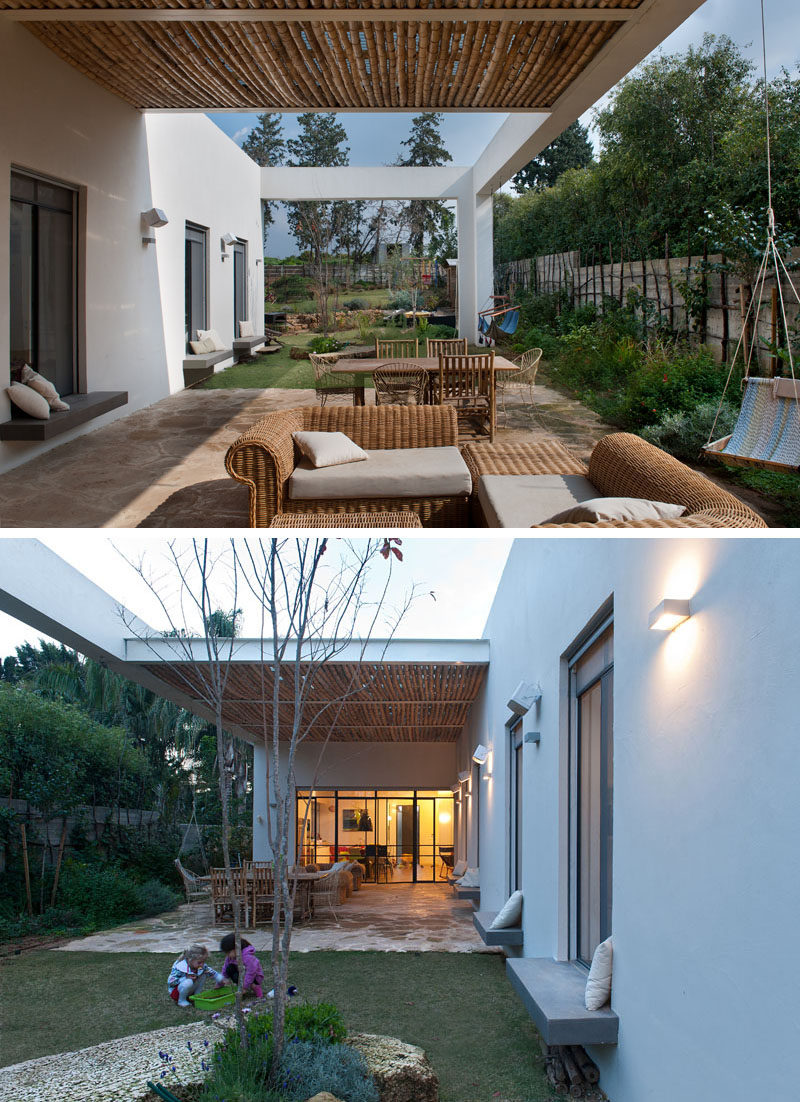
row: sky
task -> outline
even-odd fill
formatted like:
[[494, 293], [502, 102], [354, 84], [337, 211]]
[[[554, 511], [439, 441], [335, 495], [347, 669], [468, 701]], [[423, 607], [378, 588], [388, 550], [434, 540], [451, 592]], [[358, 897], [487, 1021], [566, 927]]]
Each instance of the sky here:
[[[668, 53], [683, 52], [689, 45], [701, 43], [704, 33], [727, 34], [754, 60], [761, 64], [761, 21], [759, 0], [708, 0], [705, 4], [663, 43], [661, 49]], [[402, 141], [409, 136], [411, 114], [345, 114], [338, 117], [347, 130], [351, 165], [366, 166], [392, 163], [402, 151]], [[800, 61], [800, 3], [796, 0], [765, 0], [768, 72], [771, 77], [783, 67], [792, 70]], [[499, 113], [473, 114], [444, 113], [441, 130], [455, 164], [472, 164], [507, 116]], [[240, 145], [257, 121], [257, 114], [223, 113], [209, 116]], [[269, 254], [279, 257], [293, 255], [298, 247], [289, 233], [283, 210], [276, 210], [276, 224], [271, 228], [268, 246]], [[285, 137], [290, 138], [297, 135], [296, 114], [284, 114]], [[585, 125], [591, 126], [592, 114], [591, 110], [581, 118]]]
[[[402, 622], [397, 636], [404, 638], [480, 638], [512, 541], [508, 537], [488, 535], [478, 538], [442, 539], [417, 536], [402, 541], [403, 563], [393, 563], [391, 588], [387, 597], [389, 609], [397, 609], [412, 586], [416, 586], [419, 594]], [[149, 625], [160, 629], [167, 626], [154, 598], [129, 564], [144, 557], [157, 580], [166, 578], [166, 540], [147, 536], [60, 532], [39, 534], [40, 540]], [[27, 641], [35, 645], [42, 634], [0, 612], [0, 659], [13, 654], [16, 647]], [[244, 608], [241, 636], [260, 635], [260, 620], [254, 603], [241, 593], [236, 603]], [[374, 600], [384, 571], [382, 559], [375, 571], [376, 585], [370, 590]], [[335, 560], [339, 541], [331, 540], [331, 563]], [[218, 548], [228, 541], [210, 541]], [[158, 585], [166, 594], [170, 587]], [[377, 628], [374, 635], [384, 634]]]

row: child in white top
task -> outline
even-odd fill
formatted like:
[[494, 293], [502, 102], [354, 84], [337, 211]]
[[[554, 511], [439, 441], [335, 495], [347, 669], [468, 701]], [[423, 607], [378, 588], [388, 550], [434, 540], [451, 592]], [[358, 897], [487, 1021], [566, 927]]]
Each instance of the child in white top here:
[[172, 965], [168, 980], [168, 990], [171, 998], [181, 1007], [190, 1007], [188, 996], [199, 993], [205, 984], [207, 978], [213, 978], [218, 988], [224, 985], [224, 976], [208, 964], [208, 950], [203, 945], [194, 945], [186, 949], [182, 956]]

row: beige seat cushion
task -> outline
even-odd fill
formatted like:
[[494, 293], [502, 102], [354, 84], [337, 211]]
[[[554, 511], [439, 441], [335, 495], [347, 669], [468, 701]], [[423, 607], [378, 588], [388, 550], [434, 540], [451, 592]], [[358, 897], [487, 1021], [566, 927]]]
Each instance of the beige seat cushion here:
[[549, 523], [573, 523], [607, 521], [633, 521], [677, 519], [686, 513], [686, 506], [631, 497], [598, 497], [570, 507], [549, 518]]
[[543, 523], [555, 514], [580, 502], [599, 496], [596, 487], [582, 475], [483, 475], [478, 481], [478, 499], [488, 527], [526, 528]]
[[456, 447], [368, 450], [366, 462], [314, 469], [307, 460], [302, 460], [289, 479], [289, 497], [293, 500], [332, 500], [382, 498], [390, 499], [465, 496], [471, 492], [471, 480], [469, 471]]

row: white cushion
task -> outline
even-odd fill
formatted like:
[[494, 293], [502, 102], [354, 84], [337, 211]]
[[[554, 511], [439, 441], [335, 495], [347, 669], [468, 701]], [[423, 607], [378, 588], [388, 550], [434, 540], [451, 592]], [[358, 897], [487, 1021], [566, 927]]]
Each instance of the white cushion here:
[[438, 447], [374, 450], [367, 450], [368, 462], [314, 469], [308, 460], [303, 460], [295, 469], [289, 481], [289, 497], [294, 500], [390, 499], [467, 496], [471, 489], [470, 473], [457, 447]]
[[364, 461], [368, 458], [367, 453], [357, 445], [345, 434], [340, 432], [299, 431], [292, 434], [295, 442], [307, 462], [310, 469], [317, 469]]
[[567, 523], [590, 522], [609, 520], [628, 521], [677, 519], [687, 511], [685, 506], [639, 498], [617, 497], [600, 497], [584, 501], [549, 518], [549, 523]]
[[489, 928], [497, 930], [512, 927], [519, 926], [521, 918], [523, 901], [522, 891], [516, 890], [508, 899], [491, 924]]
[[28, 386], [15, 382], [5, 389], [11, 401], [21, 410], [31, 416], [40, 419], [49, 419], [50, 413], [50, 406], [46, 398]]
[[594, 953], [586, 985], [585, 998], [585, 1005], [587, 1010], [598, 1010], [610, 1001], [612, 982], [612, 973], [613, 953], [612, 938], [610, 937], [598, 945]]
[[189, 343], [193, 353], [198, 355], [211, 353], [216, 351], [214, 341], [208, 338], [205, 338], [197, 341], [190, 341]]
[[239, 320], [239, 336], [242, 338], [255, 336], [254, 323], [248, 320]]
[[540, 524], [551, 518], [553, 514], [588, 499], [597, 497], [600, 491], [582, 475], [488, 475], [479, 477], [478, 498], [488, 527], [525, 528]]
[[207, 351], [225, 351], [227, 350], [218, 333], [215, 329], [204, 330], [198, 329], [197, 331], [199, 340], [208, 340], [213, 342], [213, 347]]
[[479, 887], [480, 883], [479, 876], [479, 868], [468, 868], [458, 882], [460, 887]]
[[461, 859], [455, 865], [451, 874], [453, 878], [459, 878], [466, 872], [467, 864], [465, 860]]
[[46, 399], [51, 410], [58, 411], [66, 411], [70, 408], [68, 404], [63, 402], [52, 382], [33, 370], [29, 365], [25, 364], [22, 369], [21, 380], [24, 385], [28, 386]]

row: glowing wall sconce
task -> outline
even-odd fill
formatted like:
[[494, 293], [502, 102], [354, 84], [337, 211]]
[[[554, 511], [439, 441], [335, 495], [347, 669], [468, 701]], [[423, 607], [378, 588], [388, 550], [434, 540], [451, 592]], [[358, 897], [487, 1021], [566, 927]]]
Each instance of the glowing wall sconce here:
[[463, 784], [469, 780], [470, 774], [469, 770], [465, 770], [458, 773], [458, 778], [459, 782]]
[[459, 782], [450, 787], [450, 791], [454, 794], [459, 794], [461, 790], [461, 786]]
[[690, 617], [691, 613], [689, 599], [665, 599], [649, 614], [649, 628], [653, 630], [666, 631], [671, 631]]
[[489, 749], [485, 746], [481, 744], [478, 744], [473, 752], [472, 759], [477, 765], [482, 765], [487, 761], [489, 754]]

